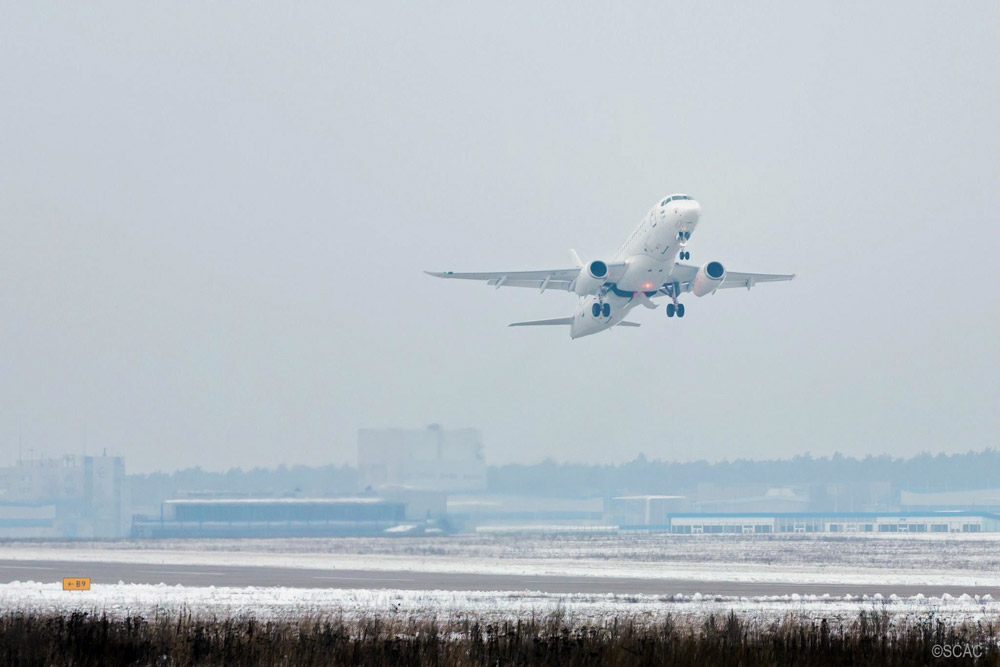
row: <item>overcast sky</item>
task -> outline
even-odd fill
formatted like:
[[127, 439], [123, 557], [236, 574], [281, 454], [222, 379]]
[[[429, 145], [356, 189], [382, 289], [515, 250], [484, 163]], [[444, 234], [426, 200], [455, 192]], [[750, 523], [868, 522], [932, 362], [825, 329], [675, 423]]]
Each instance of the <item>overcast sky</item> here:
[[[358, 427], [478, 426], [491, 463], [542, 460], [618, 462], [638, 455], [674, 459], [955, 451], [998, 445], [1000, 133], [1000, 3], [892, 3], [600, 3], [294, 3], [104, 3], [4, 3], [0, 20], [0, 464], [15, 461], [19, 446], [49, 455], [107, 450], [125, 455], [128, 470], [354, 462]], [[797, 281], [688, 298], [683, 321], [640, 308], [630, 318], [643, 324], [572, 341], [564, 327], [508, 329], [512, 321], [571, 315], [574, 296], [435, 280], [421, 270], [565, 269], [571, 247], [587, 259], [608, 259], [658, 197], [687, 192], [702, 202], [703, 217], [690, 246], [694, 263], [720, 259], [730, 270], [799, 273]]]

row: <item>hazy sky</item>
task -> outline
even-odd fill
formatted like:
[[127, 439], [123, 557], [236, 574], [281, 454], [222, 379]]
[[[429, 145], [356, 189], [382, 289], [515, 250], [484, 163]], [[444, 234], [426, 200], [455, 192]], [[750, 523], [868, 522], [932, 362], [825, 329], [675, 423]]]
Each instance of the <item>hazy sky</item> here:
[[[646, 456], [678, 460], [873, 452], [900, 455], [998, 446], [1000, 150], [1000, 3], [894, 3], [495, 3], [230, 3], [4, 3], [0, 19], [0, 464], [15, 460], [19, 445], [50, 455], [107, 449], [125, 456], [128, 470], [354, 462], [358, 427], [445, 425], [481, 428], [489, 462], [557, 460], [611, 462]], [[639, 308], [632, 317], [643, 326], [570, 341], [566, 328], [508, 329], [509, 322], [572, 314], [573, 295], [434, 280], [421, 270], [564, 269], [572, 246], [586, 259], [609, 258], [658, 197], [688, 192], [704, 206], [691, 261], [721, 260], [730, 270], [799, 273], [795, 282], [688, 298], [683, 321]]]

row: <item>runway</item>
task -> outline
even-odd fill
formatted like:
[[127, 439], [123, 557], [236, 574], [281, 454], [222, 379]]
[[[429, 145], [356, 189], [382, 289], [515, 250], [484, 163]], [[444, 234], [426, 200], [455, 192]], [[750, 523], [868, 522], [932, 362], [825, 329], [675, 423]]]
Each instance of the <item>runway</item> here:
[[268, 587], [477, 591], [536, 591], [553, 594], [645, 594], [650, 595], [693, 594], [755, 597], [797, 594], [806, 595], [856, 596], [880, 594], [906, 597], [922, 594], [928, 597], [990, 594], [996, 597], [1000, 592], [996, 588], [970, 586], [910, 585], [799, 584], [766, 582], [737, 582], [673, 579], [622, 578], [594, 576], [496, 575], [410, 571], [346, 570], [276, 567], [220, 566], [37, 560], [0, 560], [0, 584], [18, 581], [57, 582], [66, 577], [90, 577], [95, 585], [124, 583], [181, 585], [187, 587]]

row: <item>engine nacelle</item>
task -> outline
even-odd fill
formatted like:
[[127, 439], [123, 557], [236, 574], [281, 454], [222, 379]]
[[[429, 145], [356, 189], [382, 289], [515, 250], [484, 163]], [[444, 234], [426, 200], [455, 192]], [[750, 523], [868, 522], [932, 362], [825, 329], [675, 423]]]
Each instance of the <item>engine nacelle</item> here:
[[693, 281], [691, 287], [691, 291], [697, 296], [701, 297], [713, 292], [721, 285], [725, 278], [726, 272], [724, 267], [719, 261], [710, 261], [700, 268]]
[[608, 276], [609, 271], [607, 263], [599, 260], [594, 260], [582, 267], [578, 276], [575, 282], [574, 290], [576, 294], [582, 296], [595, 293], [604, 283]]

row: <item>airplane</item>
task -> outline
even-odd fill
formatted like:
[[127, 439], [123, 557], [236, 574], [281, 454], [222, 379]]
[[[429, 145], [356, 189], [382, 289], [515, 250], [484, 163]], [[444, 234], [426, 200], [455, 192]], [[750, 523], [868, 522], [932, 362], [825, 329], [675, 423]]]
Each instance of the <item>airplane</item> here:
[[678, 300], [681, 295], [690, 292], [699, 297], [714, 293], [719, 289], [742, 287], [749, 289], [758, 283], [792, 280], [796, 274], [764, 274], [727, 271], [722, 263], [714, 260], [698, 266], [677, 262], [690, 259], [688, 244], [701, 218], [701, 206], [693, 197], [683, 194], [673, 194], [655, 204], [610, 261], [595, 259], [584, 264], [574, 250], [569, 250], [576, 266], [568, 269], [530, 271], [470, 272], [424, 272], [437, 278], [485, 281], [490, 286], [536, 288], [541, 293], [549, 289], [572, 292], [580, 297], [575, 314], [569, 317], [511, 323], [511, 327], [569, 325], [571, 340], [617, 327], [639, 327], [638, 323], [624, 319], [638, 304], [650, 309], [658, 308], [653, 299], [665, 296], [670, 299], [665, 308], [667, 317], [685, 317], [685, 305]]

